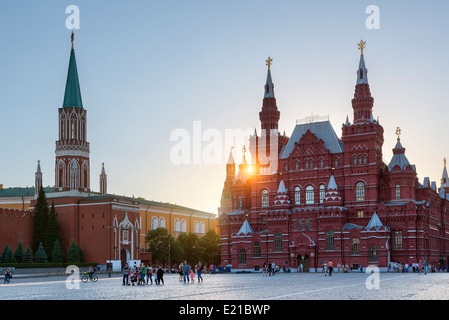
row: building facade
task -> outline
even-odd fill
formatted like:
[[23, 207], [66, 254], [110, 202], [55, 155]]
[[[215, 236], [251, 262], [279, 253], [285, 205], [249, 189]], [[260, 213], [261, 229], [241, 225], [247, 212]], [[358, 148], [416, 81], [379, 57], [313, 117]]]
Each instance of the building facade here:
[[302, 265], [304, 271], [320, 271], [323, 264], [331, 260], [335, 266], [358, 268], [374, 265], [386, 270], [391, 262], [410, 263], [428, 260], [432, 265], [445, 264], [449, 253], [449, 198], [446, 194], [449, 184], [445, 162], [440, 186], [426, 178], [421, 184], [418, 179], [415, 166], [407, 160], [400, 136], [400, 128], [396, 131], [398, 138], [389, 163], [383, 161], [384, 128], [373, 116], [374, 99], [371, 95], [363, 53], [364, 43], [360, 42], [361, 53], [357, 74], [354, 96], [351, 102], [353, 110], [352, 123], [348, 116], [341, 129], [341, 138], [337, 136], [329, 120], [323, 117], [298, 121], [290, 137], [280, 133], [278, 127], [280, 112], [277, 107], [270, 67], [271, 59], [267, 59], [268, 71], [262, 106], [259, 116], [261, 123], [260, 135], [256, 130], [249, 139], [250, 163], [244, 156], [242, 162], [237, 166], [231, 154], [226, 167], [226, 176], [219, 209], [218, 228], [221, 238], [221, 259], [223, 265], [230, 265], [235, 270], [259, 270], [267, 261], [295, 269]]
[[[215, 222], [216, 214], [209, 213], [178, 205], [125, 196], [119, 196], [108, 193], [106, 169], [103, 162], [99, 176], [99, 192], [92, 190], [90, 182], [90, 144], [87, 140], [87, 111], [83, 105], [73, 44], [73, 32], [72, 35], [72, 45], [63, 103], [62, 107], [58, 109], [58, 137], [55, 150], [55, 183], [53, 187], [43, 187], [49, 204], [54, 203], [62, 238], [61, 246], [65, 254], [73, 241], [81, 247], [85, 261], [102, 264], [111, 263], [115, 271], [121, 269], [125, 263], [132, 264], [151, 263], [151, 253], [147, 252], [145, 237], [148, 231], [161, 227], [167, 228], [169, 232], [175, 236], [179, 234], [193, 232], [201, 236], [210, 230], [216, 230]], [[14, 250], [20, 241], [24, 248], [28, 245], [32, 246], [33, 220], [32, 218], [39, 188], [43, 185], [43, 174], [38, 160], [33, 187], [25, 187], [5, 188], [0, 184], [0, 247], [3, 248], [7, 245]]]

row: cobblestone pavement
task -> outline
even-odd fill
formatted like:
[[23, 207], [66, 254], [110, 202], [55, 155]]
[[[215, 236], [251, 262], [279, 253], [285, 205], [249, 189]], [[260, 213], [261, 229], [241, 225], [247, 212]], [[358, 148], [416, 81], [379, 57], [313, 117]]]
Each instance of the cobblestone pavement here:
[[0, 283], [0, 300], [117, 300], [214, 300], [367, 300], [449, 300], [449, 273], [430, 273], [426, 275], [413, 273], [379, 273], [379, 288], [367, 289], [366, 281], [372, 284], [372, 275], [361, 273], [336, 273], [331, 277], [325, 276], [321, 273], [299, 273], [281, 274], [270, 277], [264, 277], [259, 273], [251, 274], [203, 274], [204, 282], [200, 283], [186, 284], [178, 281], [178, 275], [164, 275], [165, 285], [123, 286], [121, 276], [117, 274], [109, 278], [105, 275], [99, 275], [99, 281], [95, 283], [90, 282], [86, 283], [77, 282], [72, 285], [79, 285], [79, 289], [67, 289], [65, 276], [42, 278], [13, 278], [9, 284]]

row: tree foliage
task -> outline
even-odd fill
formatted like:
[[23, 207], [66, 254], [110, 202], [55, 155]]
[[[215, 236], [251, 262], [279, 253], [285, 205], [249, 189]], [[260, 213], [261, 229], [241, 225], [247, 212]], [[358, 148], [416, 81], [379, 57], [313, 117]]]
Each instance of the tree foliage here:
[[163, 228], [156, 228], [158, 229], [148, 231], [145, 241], [148, 247], [148, 251], [152, 253], [152, 259], [154, 263], [159, 263], [168, 266], [169, 250], [168, 251], [170, 243], [170, 262], [171, 266], [176, 266], [185, 261], [193, 265], [194, 265], [200, 262], [204, 265], [208, 265], [213, 264], [218, 265], [220, 262], [220, 246], [219, 248], [220, 239], [214, 230], [210, 230], [201, 239], [196, 233], [182, 233], [176, 238], [169, 234], [167, 229]]

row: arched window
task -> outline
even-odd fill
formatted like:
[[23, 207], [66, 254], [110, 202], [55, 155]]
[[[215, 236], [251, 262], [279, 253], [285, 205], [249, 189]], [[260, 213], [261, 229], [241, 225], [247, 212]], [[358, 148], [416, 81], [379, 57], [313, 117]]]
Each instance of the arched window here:
[[159, 227], [165, 228], [165, 219], [164, 217], [160, 217], [159, 220]]
[[158, 228], [158, 218], [154, 216], [152, 218], [151, 229], [154, 230]]
[[378, 250], [376, 245], [372, 245], [369, 249], [369, 262], [378, 262], [379, 260], [378, 254]]
[[393, 249], [397, 250], [401, 250], [402, 248], [402, 231], [394, 231], [393, 234]]
[[261, 257], [261, 246], [259, 242], [255, 242], [254, 244], [253, 251], [253, 256], [256, 257]]
[[300, 219], [298, 219], [297, 225], [297, 229], [298, 231], [302, 231], [302, 220]]
[[312, 186], [308, 186], [306, 189], [306, 204], [313, 204], [314, 202], [314, 188]]
[[186, 224], [186, 220], [182, 219], [181, 222], [181, 232], [187, 232]]
[[354, 165], [358, 164], [357, 163], [357, 156], [354, 156]]
[[334, 231], [330, 230], [329, 229], [326, 233], [326, 250], [334, 250]]
[[198, 221], [194, 221], [194, 233], [197, 233], [198, 235], [199, 231], [199, 223]]
[[337, 168], [338, 166], [338, 158], [336, 158], [334, 162], [334, 167]]
[[240, 209], [243, 208], [243, 200], [241, 196], [239, 196], [238, 199], [238, 205]]
[[246, 251], [243, 249], [242, 248], [239, 252], [238, 258], [239, 257], [238, 263], [241, 264], [246, 264]]
[[274, 237], [274, 251], [277, 252], [282, 252], [282, 234], [279, 232], [277, 232]]
[[307, 159], [305, 162], [305, 169], [308, 169], [309, 167], [309, 163]]
[[200, 223], [200, 232], [201, 234], [205, 234], [205, 224], [202, 220]]
[[306, 219], [305, 224], [305, 231], [310, 231], [310, 219]]
[[395, 197], [397, 200], [401, 199], [401, 194], [400, 185], [396, 185], [395, 190]]
[[300, 204], [300, 188], [301, 187], [297, 186], [295, 188], [295, 204], [298, 205]]
[[180, 221], [177, 217], [174, 222], [174, 231], [177, 232], [181, 232], [181, 226]]
[[285, 162], [284, 167], [284, 171], [287, 172], [288, 170], [288, 164], [289, 163]]
[[351, 254], [354, 255], [360, 255], [360, 240], [356, 238], [353, 238], [351, 244]]
[[310, 169], [313, 169], [314, 165], [313, 167], [313, 160], [310, 160]]
[[324, 164], [324, 161], [321, 157], [320, 162], [320, 168], [323, 168]]
[[356, 201], [364, 201], [365, 199], [365, 184], [362, 182], [358, 182], [356, 185]]
[[264, 189], [261, 194], [261, 206], [264, 207], [268, 207], [269, 205], [269, 191], [266, 189]]
[[297, 160], [295, 164], [295, 169], [298, 170], [299, 170], [299, 160]]
[[325, 196], [325, 187], [324, 185], [320, 185], [319, 190], [319, 202], [322, 203], [323, 203]]
[[367, 157], [365, 154], [363, 157], [363, 163], [366, 164], [367, 162]]

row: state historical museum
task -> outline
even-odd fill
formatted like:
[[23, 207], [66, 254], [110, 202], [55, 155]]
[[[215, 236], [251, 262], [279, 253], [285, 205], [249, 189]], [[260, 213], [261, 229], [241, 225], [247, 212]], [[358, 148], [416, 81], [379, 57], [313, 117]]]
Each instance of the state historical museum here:
[[341, 130], [341, 139], [337, 136], [329, 120], [321, 118], [298, 122], [289, 138], [278, 131], [279, 112], [276, 102], [270, 68], [272, 59], [267, 59], [268, 71], [262, 107], [259, 116], [261, 123], [260, 135], [256, 129], [249, 139], [250, 164], [244, 157], [237, 169], [231, 152], [226, 168], [226, 176], [219, 211], [218, 226], [221, 238], [221, 255], [222, 265], [231, 266], [233, 271], [243, 270], [252, 271], [261, 269], [264, 263], [270, 261], [294, 270], [302, 264], [304, 271], [321, 271], [322, 264], [332, 259], [334, 266], [356, 267], [374, 265], [386, 270], [391, 262], [410, 263], [427, 260], [433, 266], [446, 264], [449, 248], [449, 196], [445, 196], [449, 186], [445, 160], [440, 187], [426, 178], [419, 183], [415, 166], [407, 159], [398, 128], [396, 132], [398, 136], [389, 165], [383, 161], [384, 129], [372, 114], [374, 100], [370, 92], [363, 52], [365, 42], [358, 45], [361, 53], [352, 105], [353, 111], [352, 124], [347, 116]]

